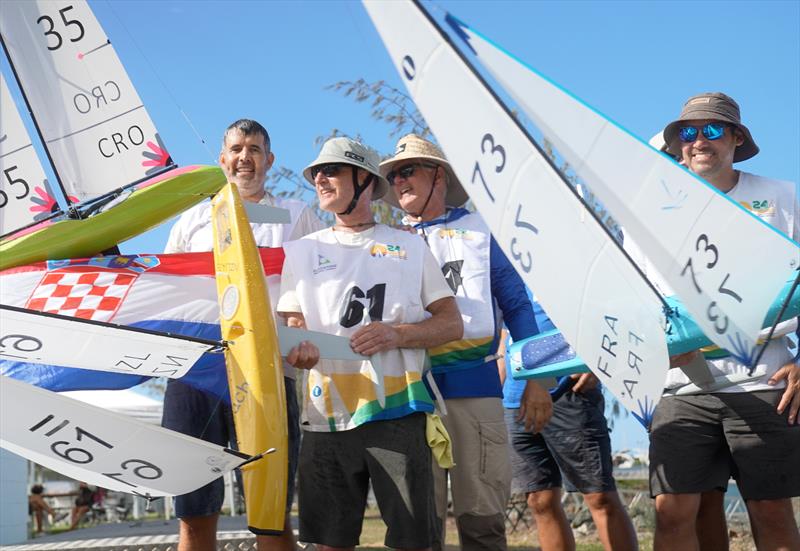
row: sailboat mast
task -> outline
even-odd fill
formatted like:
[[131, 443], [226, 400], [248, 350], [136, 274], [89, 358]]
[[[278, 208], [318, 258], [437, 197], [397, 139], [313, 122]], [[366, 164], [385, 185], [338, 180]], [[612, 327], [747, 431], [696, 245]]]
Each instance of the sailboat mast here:
[[[554, 161], [545, 151], [494, 90], [477, 70], [473, 64], [453, 42], [451, 38], [421, 4], [420, 0], [411, 0], [417, 8], [438, 32], [442, 38], [451, 48], [513, 122], [542, 157], [556, 173], [561, 181], [587, 210], [611, 241], [620, 251], [655, 295], [663, 306], [665, 315], [669, 316], [674, 312], [661, 294], [646, 276], [641, 269], [625, 250], [621, 243], [613, 236], [608, 228], [602, 221], [594, 210], [585, 200], [570, 182], [562, 170], [556, 165]], [[446, 19], [451, 17], [448, 12]]]
[[[76, 218], [81, 217], [78, 211], [73, 207], [68, 194], [63, 184], [40, 127], [20, 79], [1, 33], [0, 36], [0, 44], [11, 69], [15, 80], [18, 86], [26, 106], [27, 111], [32, 121], [49, 162], [51, 168], [55, 176], [56, 181], [69, 208], [69, 215]], [[54, 214], [54, 216], [62, 212], [59, 207], [59, 212]]]

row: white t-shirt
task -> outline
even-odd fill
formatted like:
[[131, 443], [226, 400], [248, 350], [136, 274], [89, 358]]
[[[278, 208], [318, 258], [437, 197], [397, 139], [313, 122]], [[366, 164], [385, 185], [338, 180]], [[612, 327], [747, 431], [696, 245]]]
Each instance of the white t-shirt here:
[[[286, 244], [281, 296], [278, 306], [280, 312], [302, 312], [309, 329], [345, 337], [349, 337], [371, 321], [381, 321], [390, 325], [422, 322], [429, 314], [423, 310], [438, 299], [454, 296], [436, 261], [421, 238], [413, 234], [379, 225], [357, 233], [344, 232], [327, 229]], [[399, 418], [417, 412], [433, 412], [432, 400], [422, 381], [425, 353], [424, 349], [396, 348], [373, 355], [370, 361], [342, 361], [322, 359], [307, 373], [301, 425], [305, 430], [325, 432], [348, 430], [371, 421]], [[380, 405], [378, 386], [383, 385], [386, 405]]]
[[[284, 242], [296, 239], [319, 230], [324, 225], [307, 205], [301, 201], [292, 199], [275, 198], [268, 193], [258, 202], [264, 205], [287, 209], [290, 214], [290, 224], [250, 223], [257, 246], [281, 248]], [[213, 250], [213, 236], [211, 218], [211, 200], [202, 202], [183, 213], [171, 230], [164, 253], [205, 252]], [[267, 277], [268, 290], [274, 315], [280, 289], [280, 276], [274, 275]], [[291, 378], [295, 378], [295, 369], [284, 361], [284, 375]]]

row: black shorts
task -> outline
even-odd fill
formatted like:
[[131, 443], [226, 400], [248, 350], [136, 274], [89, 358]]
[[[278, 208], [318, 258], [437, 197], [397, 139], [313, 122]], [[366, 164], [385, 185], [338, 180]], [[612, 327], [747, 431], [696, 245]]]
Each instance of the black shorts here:
[[439, 539], [434, 503], [431, 452], [426, 440], [426, 416], [418, 413], [397, 419], [370, 422], [350, 430], [330, 433], [305, 431], [300, 456], [298, 488], [300, 541], [337, 547], [358, 546], [370, 481], [387, 530], [384, 544], [391, 548], [427, 548]]
[[615, 491], [609, 432], [604, 414], [604, 400], [600, 389], [592, 389], [582, 393], [568, 392], [554, 403], [552, 418], [540, 433], [534, 434], [525, 430], [524, 423], [516, 420], [519, 409], [507, 409], [505, 415], [509, 436], [512, 471], [512, 493], [530, 493], [562, 486], [562, 472], [567, 492], [579, 491], [584, 494]]
[[[178, 380], [173, 379], [168, 382], [164, 402], [162, 426], [169, 429], [222, 446], [237, 448], [233, 416], [230, 404], [215, 396], [199, 390]], [[176, 517], [181, 518], [212, 515], [220, 512], [224, 498], [224, 483], [222, 478], [218, 478], [205, 486], [175, 498]], [[295, 390], [295, 380], [284, 377], [287, 405], [289, 456], [289, 469], [286, 512], [290, 512], [293, 500], [300, 442], [299, 413]]]
[[722, 393], [663, 397], [656, 408], [650, 431], [650, 477], [651, 495], [686, 493], [700, 493], [711, 490], [726, 491], [731, 475], [736, 479], [743, 499], [770, 500], [800, 496], [800, 425], [788, 425], [788, 409], [781, 415], [776, 414], [776, 407], [784, 390], [766, 390], [754, 392]]

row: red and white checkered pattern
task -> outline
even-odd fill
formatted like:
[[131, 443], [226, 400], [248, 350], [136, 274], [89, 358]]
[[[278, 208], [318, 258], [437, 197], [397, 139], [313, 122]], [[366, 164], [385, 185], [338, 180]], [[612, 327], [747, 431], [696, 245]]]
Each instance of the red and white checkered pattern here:
[[75, 273], [54, 271], [45, 274], [26, 304], [26, 308], [51, 313], [99, 321], [111, 321], [138, 274], [107, 272], [79, 272]]

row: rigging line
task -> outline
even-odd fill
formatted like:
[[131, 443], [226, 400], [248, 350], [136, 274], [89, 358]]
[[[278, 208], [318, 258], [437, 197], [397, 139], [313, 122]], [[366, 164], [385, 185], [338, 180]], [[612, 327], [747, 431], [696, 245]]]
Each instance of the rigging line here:
[[113, 7], [113, 3], [108, 0], [106, 0], [106, 4], [111, 12], [117, 20], [119, 24], [128, 36], [131, 42], [147, 65], [153, 75], [165, 91], [172, 102], [188, 125], [192, 132], [202, 145], [212, 162], [211, 164], [216, 164], [218, 159], [210, 149], [206, 141], [196, 128], [170, 89], [162, 79], [155, 68], [121, 18], [116, 12]]
[[[0, 235], [0, 241], [9, 241], [16, 238], [14, 236], [19, 233], [23, 232], [25, 230], [53, 219], [64, 215], [65, 213], [59, 208], [58, 210], [43, 218], [35, 220], [30, 223], [23, 226], [5, 234]], [[22, 237], [21, 235], [18, 237]]]
[[534, 147], [539, 154], [550, 166], [568, 189], [579, 201], [597, 223], [601, 229], [619, 250], [661, 303], [667, 317], [673, 314], [673, 310], [668, 304], [665, 299], [623, 247], [614, 237], [593, 209], [580, 195], [564, 173], [544, 151], [540, 145], [531, 134], [513, 114], [508, 106], [478, 71], [471, 61], [467, 59], [465, 55], [454, 43], [450, 36], [426, 10], [421, 4], [421, 0], [411, 0], [428, 21], [437, 31], [443, 39], [495, 101]]
[[748, 371], [748, 376], [752, 376], [753, 372], [756, 368], [766, 349], [779, 323], [789, 304], [794, 293], [797, 289], [800, 282], [800, 270], [798, 270], [798, 274], [795, 279], [793, 284], [788, 293], [786, 298], [783, 303], [772, 324], [769, 332], [765, 340]]
[[11, 58], [10, 51], [3, 38], [0, 34], [0, 43], [4, 52], [27, 109], [49, 162], [51, 168], [54, 174], [58, 185], [67, 204], [70, 217], [75, 217], [80, 218], [80, 215], [74, 207], [64, 186], [61, 178], [47, 144], [36, 116], [34, 115], [32, 107], [23, 87], [22, 87], [20, 78], [15, 66]]

